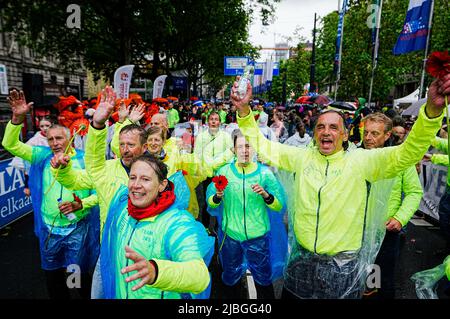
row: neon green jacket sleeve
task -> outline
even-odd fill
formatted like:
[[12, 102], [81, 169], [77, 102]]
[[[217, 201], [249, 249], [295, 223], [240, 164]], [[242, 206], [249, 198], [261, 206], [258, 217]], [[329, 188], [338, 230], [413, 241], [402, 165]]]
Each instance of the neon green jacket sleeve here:
[[237, 113], [237, 119], [239, 127], [249, 142], [263, 160], [270, 165], [276, 167], [292, 172], [295, 172], [296, 167], [298, 167], [298, 163], [306, 152], [306, 149], [296, 147], [270, 141], [263, 136], [255, 120], [252, 111], [242, 119]]
[[182, 262], [177, 262], [166, 260], [154, 259], [158, 266], [158, 276], [156, 282], [149, 286], [167, 291], [182, 292], [189, 291], [198, 294], [206, 289], [210, 280], [208, 269], [202, 259], [200, 259]]
[[450, 281], [450, 254], [444, 261], [445, 268], [445, 272], [448, 280]]
[[123, 123], [116, 122], [114, 126], [114, 134], [111, 143], [111, 149], [114, 154], [119, 158], [121, 157], [120, 152], [120, 146], [119, 137], [121, 129], [126, 126], [129, 125], [133, 124], [133, 122], [127, 118]]
[[86, 170], [82, 169], [73, 169], [71, 161], [65, 168], [60, 168], [57, 177], [56, 175], [57, 170], [52, 167], [51, 170], [53, 176], [56, 176], [56, 180], [62, 185], [67, 188], [71, 190], [78, 190], [93, 189], [94, 185]]
[[436, 138], [432, 140], [431, 145], [435, 148], [443, 152], [448, 153], [448, 140], [443, 138], [435, 137]]
[[[388, 213], [389, 217], [392, 217], [399, 221], [404, 226], [405, 226], [419, 207], [423, 192], [421, 184], [415, 166], [411, 166], [399, 175], [396, 178], [388, 203]], [[402, 201], [402, 193], [405, 195]]]
[[366, 151], [362, 154], [363, 158], [360, 174], [365, 177], [367, 181], [371, 182], [379, 180], [394, 177], [410, 166], [420, 161], [423, 157], [440, 127], [444, 113], [437, 118], [429, 119], [425, 113], [425, 104], [420, 109], [418, 118], [404, 143], [398, 146], [377, 149]]
[[111, 173], [107, 171], [106, 166], [105, 152], [106, 148], [107, 128], [101, 129], [95, 129], [92, 125], [88, 132], [88, 136], [86, 144], [85, 159], [85, 164], [86, 170], [93, 183], [99, 198], [109, 205], [115, 193], [120, 186], [120, 184], [112, 184], [110, 180], [115, 178], [115, 176], [111, 176]]
[[32, 146], [26, 144], [20, 141], [19, 137], [22, 125], [13, 125], [10, 120], [6, 127], [4, 135], [2, 142], [3, 147], [9, 152], [13, 155], [21, 158], [30, 162], [32, 162]]
[[88, 209], [97, 205], [98, 205], [98, 196], [95, 194], [93, 194], [88, 197], [82, 199], [82, 204], [84, 209]]
[[431, 160], [432, 163], [436, 165], [450, 166], [449, 165], [449, 159], [448, 155], [442, 154], [433, 154]]

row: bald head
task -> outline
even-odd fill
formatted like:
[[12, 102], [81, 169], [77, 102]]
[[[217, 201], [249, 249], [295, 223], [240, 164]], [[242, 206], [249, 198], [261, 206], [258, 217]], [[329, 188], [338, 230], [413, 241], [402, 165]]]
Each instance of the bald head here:
[[168, 125], [167, 118], [165, 114], [164, 114], [159, 113], [152, 116], [150, 124], [152, 126], [158, 126], [162, 128], [168, 129]]

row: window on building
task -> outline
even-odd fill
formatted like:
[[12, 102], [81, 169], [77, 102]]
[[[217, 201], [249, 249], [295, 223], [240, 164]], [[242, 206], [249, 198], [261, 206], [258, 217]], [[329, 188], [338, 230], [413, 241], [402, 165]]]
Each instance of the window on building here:
[[56, 75], [51, 75], [50, 78], [50, 83], [53, 84], [57, 84], [57, 79]]

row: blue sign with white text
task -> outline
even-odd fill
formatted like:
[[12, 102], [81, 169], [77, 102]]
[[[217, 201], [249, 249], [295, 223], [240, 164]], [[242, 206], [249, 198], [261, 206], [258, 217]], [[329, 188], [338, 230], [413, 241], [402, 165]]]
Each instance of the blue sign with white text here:
[[229, 76], [242, 75], [246, 66], [248, 65], [249, 59], [248, 57], [224, 56], [224, 74], [225, 76]]
[[25, 185], [24, 180], [24, 173], [20, 170], [9, 165], [13, 159], [9, 159], [0, 162], [0, 228], [2, 228], [15, 220], [32, 211], [32, 204], [31, 197], [26, 197], [23, 191]]

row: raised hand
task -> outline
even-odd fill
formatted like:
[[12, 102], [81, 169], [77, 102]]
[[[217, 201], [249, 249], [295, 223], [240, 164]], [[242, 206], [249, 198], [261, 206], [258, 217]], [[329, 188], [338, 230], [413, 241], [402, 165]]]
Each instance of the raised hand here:
[[12, 123], [17, 125], [22, 123], [23, 122], [25, 118], [27, 113], [29, 113], [31, 108], [33, 104], [33, 102], [31, 102], [27, 104], [26, 101], [24, 94], [22, 90], [18, 92], [16, 89], [12, 90], [7, 98], [7, 100], [11, 107], [13, 113], [12, 118]]
[[241, 76], [237, 76], [236, 81], [231, 89], [230, 98], [232, 103], [236, 108], [240, 117], [243, 117], [249, 114], [251, 110], [249, 106], [249, 102], [252, 96], [252, 86], [249, 80], [247, 87], [247, 91], [244, 97], [241, 99], [238, 94], [238, 82]]
[[137, 106], [134, 107], [130, 112], [128, 118], [134, 123], [138, 123], [138, 121], [142, 119], [145, 114], [145, 105], [146, 104], [142, 103]]
[[156, 272], [154, 267], [151, 263], [128, 246], [126, 246], [125, 249], [126, 253], [126, 257], [134, 262], [134, 264], [126, 267], [121, 270], [121, 273], [124, 274], [134, 271], [138, 271], [131, 276], [126, 278], [126, 282], [129, 282], [141, 279], [139, 283], [132, 287], [133, 291], [137, 290], [141, 288], [147, 284], [153, 284], [155, 280]]
[[96, 128], [100, 129], [104, 127], [106, 122], [109, 118], [114, 109], [114, 106], [116, 98], [116, 94], [111, 86], [106, 86], [101, 92], [101, 97], [100, 102], [95, 113], [94, 113], [92, 125]]
[[122, 123], [124, 122], [129, 115], [130, 105], [126, 106], [123, 100], [120, 103], [120, 105], [118, 111], [119, 122]]
[[426, 108], [426, 112], [428, 116], [432, 118], [440, 115], [445, 107], [445, 96], [447, 96], [447, 102], [448, 100], [448, 95], [450, 95], [450, 74], [446, 74], [443, 78], [434, 80], [431, 84], [428, 91], [428, 96]]

